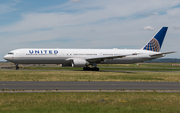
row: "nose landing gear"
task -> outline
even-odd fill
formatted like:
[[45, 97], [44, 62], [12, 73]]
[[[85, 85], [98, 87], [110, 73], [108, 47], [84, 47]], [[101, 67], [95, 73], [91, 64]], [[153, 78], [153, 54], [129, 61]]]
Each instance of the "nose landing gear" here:
[[18, 65], [20, 64], [15, 64], [16, 66], [16, 70], [19, 70], [19, 66]]

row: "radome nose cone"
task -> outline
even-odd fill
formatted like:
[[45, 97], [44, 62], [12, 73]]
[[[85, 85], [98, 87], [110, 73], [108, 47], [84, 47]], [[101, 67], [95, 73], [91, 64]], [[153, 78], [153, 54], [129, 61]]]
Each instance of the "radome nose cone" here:
[[7, 55], [6, 56], [5, 54], [4, 59], [7, 60]]
[[5, 55], [4, 58], [6, 60], [8, 60], [12, 58], [13, 57], [11, 57], [7, 55]]

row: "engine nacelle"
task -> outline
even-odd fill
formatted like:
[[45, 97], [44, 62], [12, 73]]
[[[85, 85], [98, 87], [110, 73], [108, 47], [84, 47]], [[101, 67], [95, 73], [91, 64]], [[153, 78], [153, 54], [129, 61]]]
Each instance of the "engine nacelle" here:
[[72, 67], [86, 67], [84, 66], [89, 65], [89, 61], [88, 63], [85, 59], [73, 59], [72, 62]]

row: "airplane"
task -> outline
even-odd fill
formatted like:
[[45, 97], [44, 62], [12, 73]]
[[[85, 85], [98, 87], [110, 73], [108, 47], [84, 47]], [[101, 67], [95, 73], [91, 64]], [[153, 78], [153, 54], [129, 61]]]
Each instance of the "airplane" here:
[[32, 48], [18, 49], [11, 51], [6, 55], [4, 57], [5, 60], [15, 63], [17, 71], [19, 68], [18, 64], [61, 64], [62, 66], [83, 67], [84, 72], [85, 71], [99, 71], [99, 69], [96, 64], [129, 64], [141, 62], [158, 58], [163, 57], [167, 54], [174, 53], [176, 53], [174, 51], [170, 52], [160, 52], [161, 46], [162, 48], [163, 41], [167, 31], [168, 27], [162, 27], [156, 35], [151, 38], [151, 39], [143, 48], [139, 49], [116, 49], [118, 48], [110, 49], [58, 49], [43, 48], [45, 49]]

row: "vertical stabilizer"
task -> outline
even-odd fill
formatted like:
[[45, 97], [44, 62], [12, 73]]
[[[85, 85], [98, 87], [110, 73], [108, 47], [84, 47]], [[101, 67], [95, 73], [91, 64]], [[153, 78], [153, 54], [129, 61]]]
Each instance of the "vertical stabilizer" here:
[[152, 51], [159, 52], [163, 43], [164, 38], [166, 34], [168, 27], [162, 27], [156, 35], [141, 49], [146, 50]]

